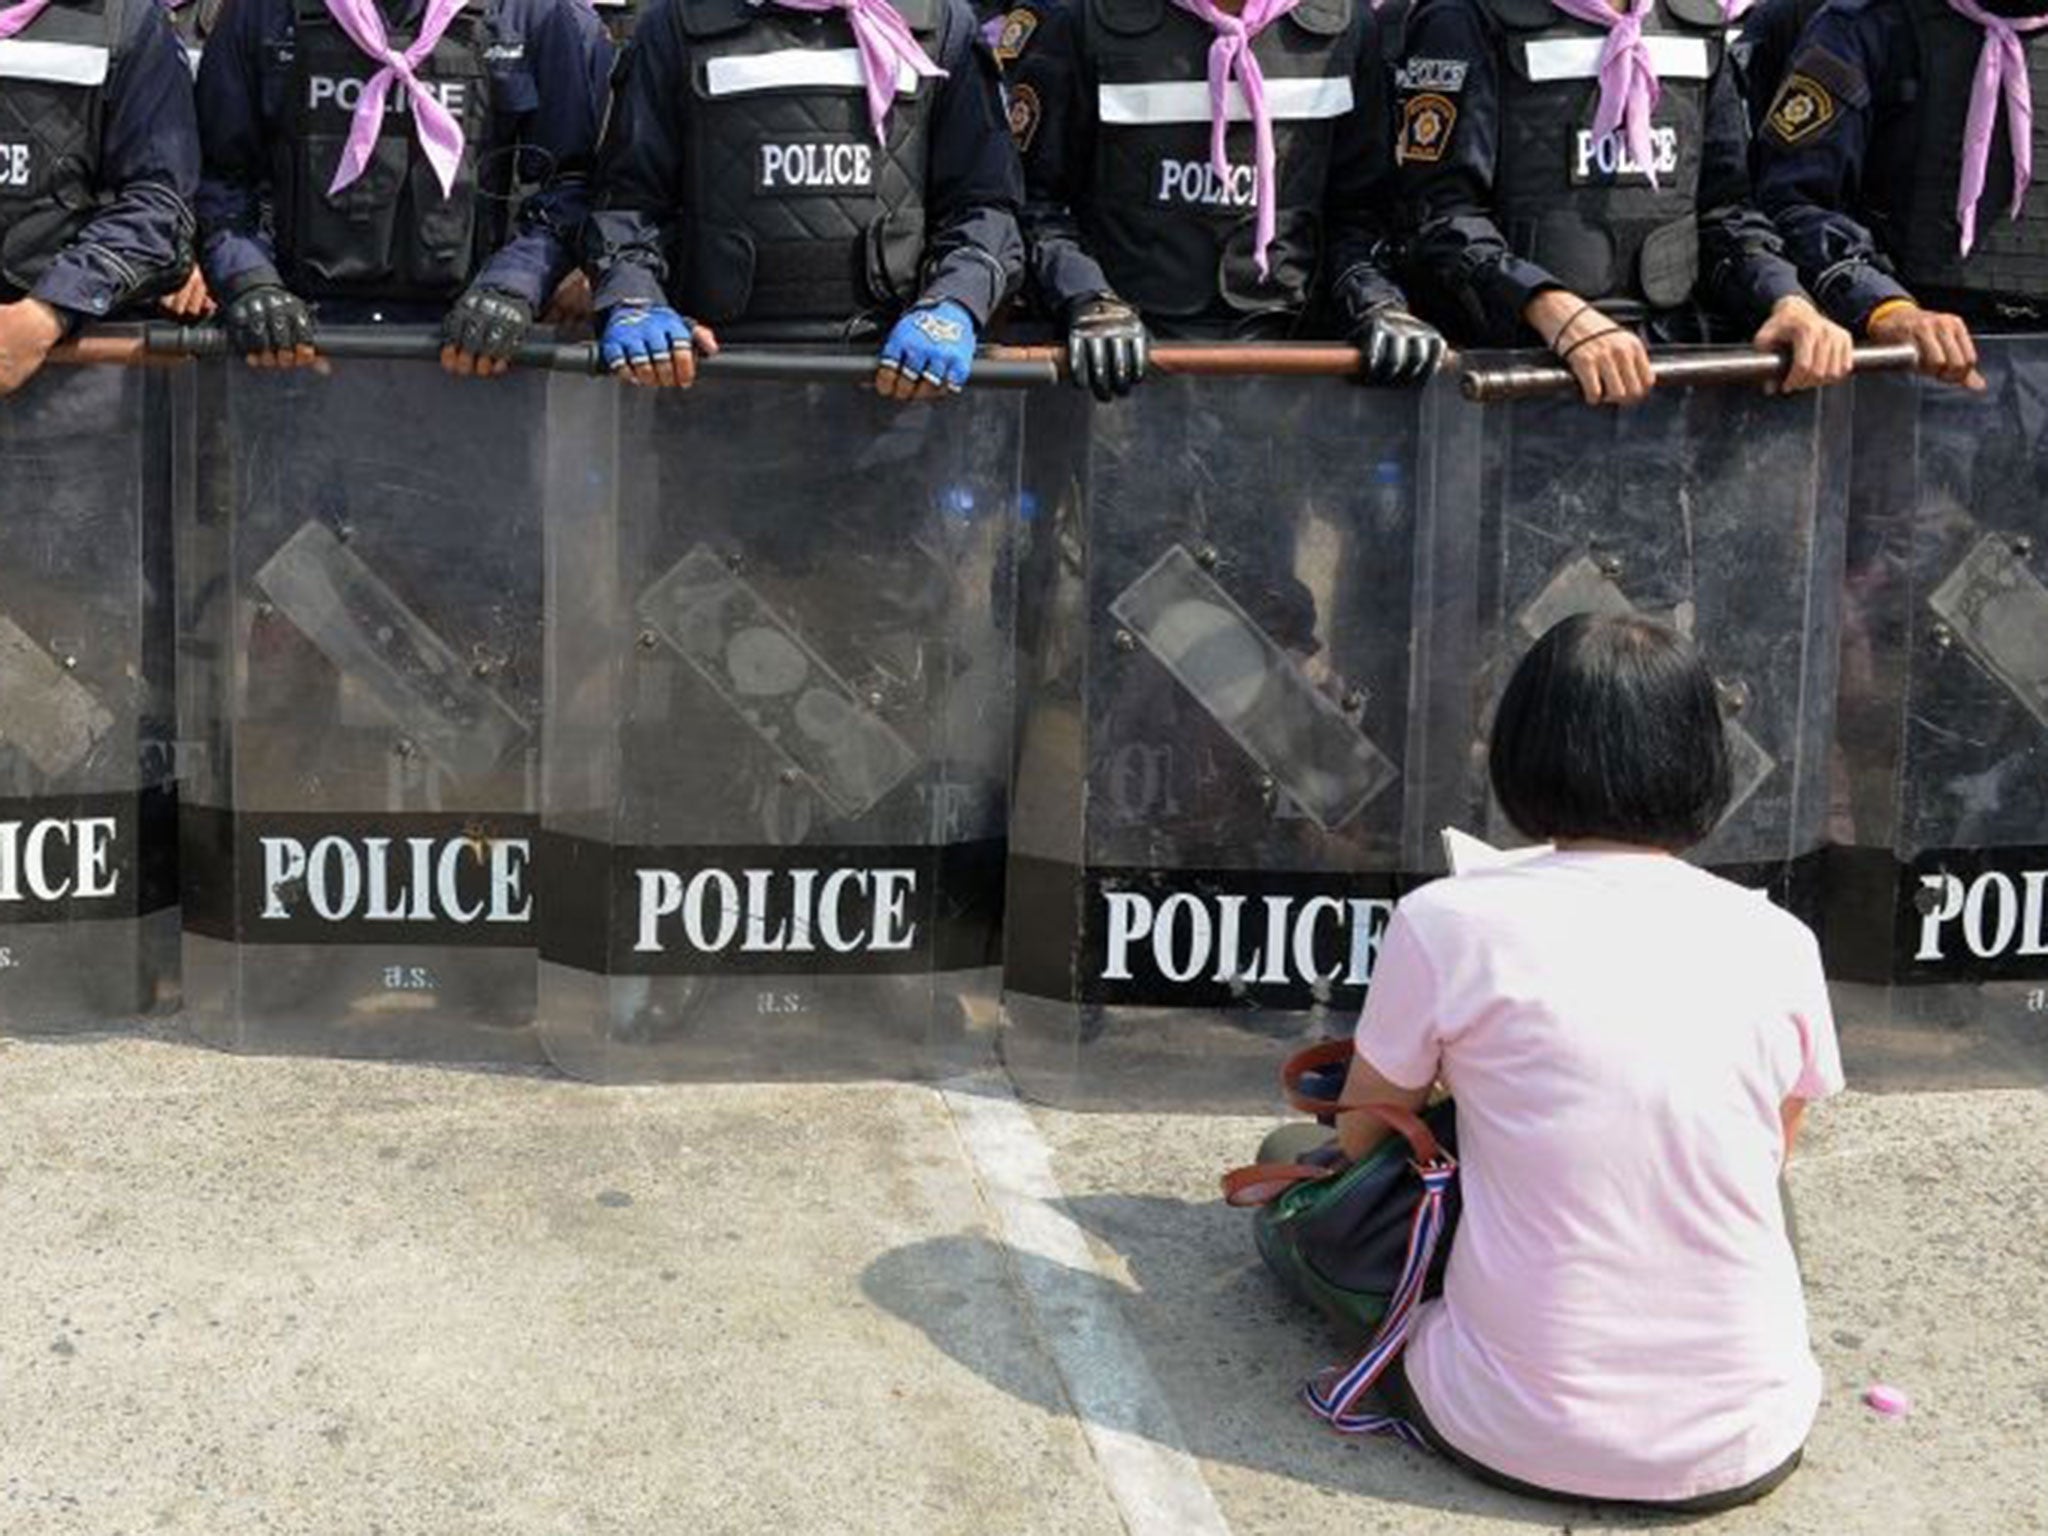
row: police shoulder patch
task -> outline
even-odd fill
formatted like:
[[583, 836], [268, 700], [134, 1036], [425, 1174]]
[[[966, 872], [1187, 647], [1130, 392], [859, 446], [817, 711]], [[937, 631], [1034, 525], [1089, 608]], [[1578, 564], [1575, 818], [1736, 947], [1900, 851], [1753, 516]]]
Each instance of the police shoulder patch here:
[[1040, 98], [1034, 87], [1029, 84], [1020, 83], [1009, 86], [1006, 91], [1008, 127], [1019, 152], [1028, 151], [1038, 130], [1042, 115]]
[[1442, 160], [1457, 119], [1457, 106], [1448, 96], [1435, 92], [1426, 92], [1409, 97], [1402, 107], [1402, 125], [1395, 158], [1399, 164], [1432, 163]]
[[1786, 78], [1775, 97], [1766, 120], [1766, 129], [1774, 139], [1787, 145], [1795, 145], [1819, 136], [1832, 124], [1839, 112], [1835, 98], [1826, 86], [1806, 72], [1795, 71]]
[[994, 40], [993, 49], [999, 62], [1008, 64], [1022, 55], [1039, 24], [1039, 18], [1035, 11], [1020, 7], [1009, 11], [1002, 19]]

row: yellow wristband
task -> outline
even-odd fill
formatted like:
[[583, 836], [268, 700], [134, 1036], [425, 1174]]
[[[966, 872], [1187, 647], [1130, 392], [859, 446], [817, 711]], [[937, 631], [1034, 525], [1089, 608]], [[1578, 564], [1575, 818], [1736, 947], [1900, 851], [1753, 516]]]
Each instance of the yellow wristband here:
[[1917, 303], [1913, 299], [1901, 297], [1884, 301], [1873, 310], [1867, 319], [1865, 325], [1866, 336], [1887, 315], [1900, 310], [1918, 308]]

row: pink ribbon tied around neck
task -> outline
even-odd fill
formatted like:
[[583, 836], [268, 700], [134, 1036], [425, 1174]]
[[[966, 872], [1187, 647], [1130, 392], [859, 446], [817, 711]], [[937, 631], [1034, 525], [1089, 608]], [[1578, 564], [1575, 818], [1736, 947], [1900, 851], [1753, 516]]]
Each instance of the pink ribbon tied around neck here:
[[1591, 131], [1597, 141], [1621, 127], [1629, 153], [1645, 171], [1653, 187], [1657, 185], [1651, 118], [1663, 92], [1642, 28], [1655, 0], [1637, 0], [1629, 11], [1618, 12], [1601, 0], [1550, 0], [1554, 7], [1564, 14], [1605, 30], [1607, 34], [1598, 64], [1600, 95]]
[[323, 0], [328, 13], [366, 56], [381, 66], [364, 85], [328, 196], [336, 195], [363, 175], [377, 141], [389, 90], [395, 82], [406, 91], [420, 143], [446, 198], [452, 195], [465, 141], [460, 125], [438, 98], [417, 79], [415, 71], [439, 42], [467, 0], [429, 0], [417, 38], [401, 53], [393, 51], [376, 0]]
[[843, 12], [849, 21], [859, 55], [870, 119], [878, 143], [886, 143], [886, 127], [901, 70], [906, 69], [921, 78], [944, 78], [947, 72], [927, 55], [909, 26], [888, 0], [773, 0], [780, 8], [807, 13]]
[[1254, 261], [1261, 280], [1269, 277], [1268, 250], [1277, 230], [1276, 153], [1271, 119], [1266, 103], [1263, 72], [1251, 44], [1267, 27], [1294, 9], [1300, 0], [1249, 0], [1235, 17], [1208, 0], [1172, 0], [1175, 6], [1205, 22], [1216, 34], [1207, 55], [1211, 126], [1211, 165], [1216, 176], [1227, 184], [1231, 169], [1227, 154], [1227, 131], [1230, 120], [1230, 86], [1233, 74], [1243, 95], [1254, 133], [1256, 192]]
[[33, 23], [53, 0], [22, 0], [22, 3], [6, 9], [0, 9], [0, 41], [12, 37]]
[[2006, 109], [2008, 136], [2013, 162], [2013, 190], [2009, 216], [2017, 218], [2031, 180], [2033, 108], [2024, 47], [2019, 36], [2048, 26], [2048, 15], [2016, 20], [1995, 16], [1970, 0], [1946, 0], [1953, 11], [1981, 27], [1986, 33], [1975, 72], [1967, 119], [1957, 207], [1961, 229], [1960, 254], [1969, 256], [1977, 234], [1977, 206], [1984, 192], [1990, 149], [2001, 99]]

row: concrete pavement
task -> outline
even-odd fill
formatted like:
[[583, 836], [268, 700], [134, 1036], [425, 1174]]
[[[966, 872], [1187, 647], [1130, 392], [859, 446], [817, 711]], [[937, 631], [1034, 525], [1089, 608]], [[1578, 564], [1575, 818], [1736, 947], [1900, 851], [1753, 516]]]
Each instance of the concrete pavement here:
[[[1020, 1106], [994, 1074], [949, 1086], [591, 1088], [536, 1074], [224, 1056], [158, 1035], [0, 1044], [0, 1530], [5, 1536], [494, 1533], [955, 1532], [1416, 1533], [1656, 1524], [1496, 1497], [1406, 1449], [1336, 1442], [1293, 1405], [1293, 1385], [1337, 1347], [1268, 1287], [1213, 1180], [1274, 1122], [1266, 1117], [1085, 1114]], [[2024, 1089], [1851, 1096], [1816, 1116], [1795, 1172], [1817, 1347], [1831, 1386], [1806, 1469], [1766, 1505], [1712, 1523], [1730, 1532], [2048, 1531], [2047, 1094]], [[1904, 1386], [1918, 1406], [1904, 1421], [1878, 1419], [1856, 1400], [1871, 1379]]]

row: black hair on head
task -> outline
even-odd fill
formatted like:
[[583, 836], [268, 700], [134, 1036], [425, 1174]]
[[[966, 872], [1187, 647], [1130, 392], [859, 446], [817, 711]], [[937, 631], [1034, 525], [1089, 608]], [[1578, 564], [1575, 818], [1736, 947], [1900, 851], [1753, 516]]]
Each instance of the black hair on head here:
[[1513, 825], [1532, 840], [1601, 839], [1681, 851], [1703, 841], [1720, 821], [1732, 794], [1732, 772], [1715, 683], [1691, 641], [1666, 626], [1641, 617], [1580, 615], [1559, 622], [1525, 655], [1509, 682], [1496, 713], [1488, 759], [1493, 790]]

